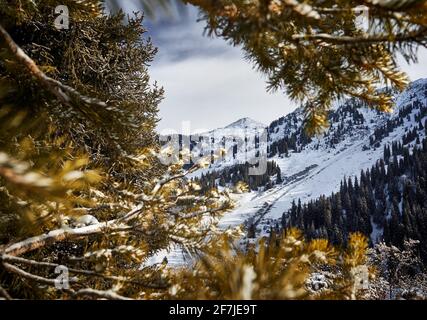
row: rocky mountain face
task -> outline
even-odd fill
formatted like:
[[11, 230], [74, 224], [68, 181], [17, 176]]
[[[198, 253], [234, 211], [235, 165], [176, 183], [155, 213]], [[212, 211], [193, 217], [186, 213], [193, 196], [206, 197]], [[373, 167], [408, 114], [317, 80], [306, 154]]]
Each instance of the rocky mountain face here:
[[[303, 204], [340, 191], [343, 179], [359, 177], [362, 170], [368, 170], [384, 157], [384, 150], [394, 144], [399, 143], [410, 152], [415, 146], [420, 145], [426, 136], [427, 104], [427, 79], [421, 79], [414, 82], [402, 93], [396, 93], [394, 99], [395, 105], [393, 113], [382, 113], [368, 107], [361, 102], [354, 99], [342, 101], [330, 112], [329, 119], [330, 126], [322, 135], [310, 138], [304, 133], [303, 112], [299, 109], [264, 126], [248, 118], [241, 119], [225, 127], [192, 137], [190, 148], [193, 156], [208, 157], [210, 164], [207, 168], [198, 170], [191, 176], [205, 183], [209, 179], [209, 187], [231, 187], [239, 180], [251, 179], [247, 167], [262, 167], [261, 163], [265, 163], [266, 172], [262, 171], [251, 192], [237, 196], [237, 207], [221, 219], [220, 226], [226, 228], [245, 223], [256, 237], [267, 235], [271, 229], [281, 223], [282, 216], [292, 208], [292, 204], [299, 201]], [[181, 141], [186, 139], [181, 136]]]

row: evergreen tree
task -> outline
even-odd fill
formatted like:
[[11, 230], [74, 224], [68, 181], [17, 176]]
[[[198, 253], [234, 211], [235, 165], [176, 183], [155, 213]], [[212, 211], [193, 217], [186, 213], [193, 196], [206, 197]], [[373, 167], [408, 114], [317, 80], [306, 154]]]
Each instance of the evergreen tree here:
[[[179, 163], [166, 167], [158, 161], [163, 154], [156, 142], [157, 109], [163, 95], [163, 89], [151, 85], [147, 67], [157, 51], [146, 37], [141, 15], [125, 19], [123, 12], [110, 16], [103, 13], [101, 1], [60, 1], [68, 6], [71, 16], [70, 29], [58, 31], [53, 23], [52, 1], [24, 1], [0, 1], [0, 262], [0, 295], [9, 298], [98, 298], [114, 299], [159, 297], [172, 284], [164, 283], [160, 276], [163, 271], [157, 267], [140, 270], [141, 263], [157, 250], [166, 249], [174, 242], [195, 250], [211, 229], [205, 215], [217, 216], [230, 207], [228, 196], [219, 192], [202, 194], [198, 185], [182, 177], [204, 165], [198, 164], [184, 172]], [[56, 290], [55, 269], [64, 265], [74, 280]]]

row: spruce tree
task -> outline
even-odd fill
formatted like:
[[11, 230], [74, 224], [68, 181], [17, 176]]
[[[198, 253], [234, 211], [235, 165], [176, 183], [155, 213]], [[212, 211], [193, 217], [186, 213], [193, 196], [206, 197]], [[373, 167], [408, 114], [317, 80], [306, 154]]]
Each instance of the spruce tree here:
[[[55, 29], [54, 1], [0, 1], [0, 255], [0, 289], [3, 298], [104, 298], [108, 299], [149, 298], [164, 293], [171, 284], [161, 277], [165, 270], [155, 267], [141, 269], [141, 263], [156, 252], [177, 243], [195, 251], [207, 235], [217, 233], [211, 226], [216, 223], [215, 217], [231, 206], [226, 193], [202, 194], [199, 186], [183, 177], [203, 164], [197, 164], [185, 172], [179, 162], [168, 167], [160, 163], [163, 152], [157, 144], [156, 126], [158, 106], [163, 96], [163, 90], [150, 82], [148, 67], [157, 51], [146, 37], [141, 14], [127, 18], [122, 12], [109, 16], [102, 10], [102, 1], [60, 1], [68, 7], [71, 16], [69, 29]], [[56, 269], [66, 266], [69, 276], [58, 288]], [[206, 223], [206, 216], [211, 216], [212, 223]]]

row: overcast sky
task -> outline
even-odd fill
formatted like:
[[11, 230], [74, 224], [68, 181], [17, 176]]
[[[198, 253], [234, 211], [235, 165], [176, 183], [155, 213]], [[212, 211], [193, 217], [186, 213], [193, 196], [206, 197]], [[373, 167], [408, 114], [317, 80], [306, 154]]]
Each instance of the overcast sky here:
[[[262, 75], [253, 69], [251, 65], [243, 59], [242, 51], [225, 43], [222, 39], [214, 39], [203, 35], [204, 22], [197, 22], [197, 12], [191, 7], [180, 17], [158, 17], [154, 22], [151, 18], [145, 22], [154, 43], [160, 50], [150, 69], [151, 78], [156, 81], [165, 88], [165, 99], [160, 106], [160, 115], [162, 119], [158, 126], [158, 130], [170, 129], [181, 131], [182, 121], [190, 121], [192, 130], [211, 129], [222, 127], [243, 117], [248, 117], [266, 124], [294, 110], [296, 106], [281, 92], [272, 94], [265, 92], [266, 82]], [[425, 50], [420, 53], [420, 64], [411, 66], [403, 65], [403, 69], [408, 72], [412, 80], [427, 76], [427, 54]], [[127, 11], [132, 10], [129, 4], [133, 1], [127, 1]]]

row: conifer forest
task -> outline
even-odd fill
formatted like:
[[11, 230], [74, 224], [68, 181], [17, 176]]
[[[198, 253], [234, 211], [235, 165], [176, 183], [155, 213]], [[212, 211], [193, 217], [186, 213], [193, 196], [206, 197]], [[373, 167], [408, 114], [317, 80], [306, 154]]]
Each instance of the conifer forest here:
[[[0, 300], [427, 300], [427, 0], [0, 0]], [[164, 130], [189, 119], [193, 129], [203, 126], [206, 130]]]

